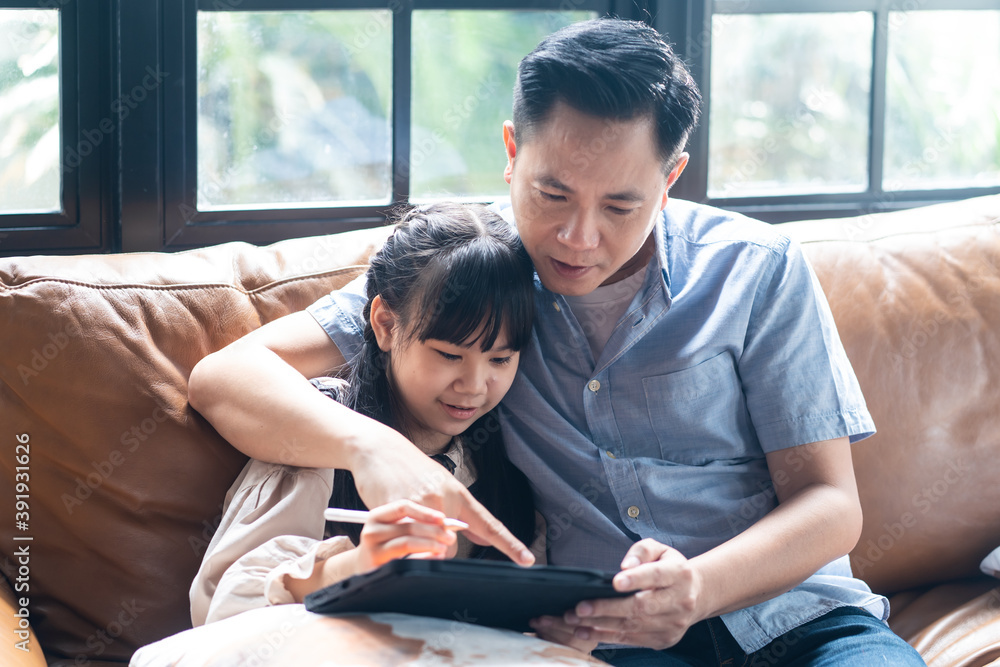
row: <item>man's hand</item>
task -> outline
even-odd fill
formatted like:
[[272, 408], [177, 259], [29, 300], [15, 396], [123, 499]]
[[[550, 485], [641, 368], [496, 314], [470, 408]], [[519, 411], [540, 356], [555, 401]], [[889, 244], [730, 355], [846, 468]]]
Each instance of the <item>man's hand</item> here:
[[533, 625], [542, 637], [580, 648], [596, 641], [662, 649], [676, 644], [693, 623], [757, 604], [794, 588], [827, 563], [849, 552], [858, 541], [862, 520], [852, 463], [849, 440], [847, 436], [776, 451], [765, 454], [779, 505], [740, 534], [688, 561], [677, 551], [648, 538], [631, 546], [614, 581], [617, 590], [639, 592], [627, 598], [585, 601], [561, 618], [547, 617], [547, 626]]
[[531, 622], [540, 637], [586, 651], [593, 650], [599, 642], [641, 646], [659, 650], [675, 645], [691, 625], [700, 620], [698, 602], [702, 587], [698, 573], [687, 559], [677, 551], [652, 539], [644, 539], [631, 546], [621, 564], [622, 571], [614, 577], [614, 587], [620, 591], [639, 591], [630, 597], [583, 601], [562, 617], [542, 617]]
[[424, 454], [401, 435], [397, 434], [391, 443], [384, 440], [377, 450], [372, 446], [360, 451], [372, 452], [370, 456], [358, 456], [352, 468], [359, 495], [370, 508], [403, 499], [440, 511], [449, 516], [463, 521], [470, 526], [464, 533], [471, 541], [481, 545], [492, 545], [520, 565], [528, 566], [534, 563], [534, 556], [503, 524], [489, 513], [454, 476], [450, 474], [438, 463]]

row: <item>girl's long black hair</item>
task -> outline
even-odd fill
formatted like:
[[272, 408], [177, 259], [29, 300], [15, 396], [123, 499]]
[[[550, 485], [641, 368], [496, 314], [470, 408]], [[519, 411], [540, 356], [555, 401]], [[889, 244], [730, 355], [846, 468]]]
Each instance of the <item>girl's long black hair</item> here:
[[[483, 351], [489, 351], [502, 332], [515, 352], [525, 347], [530, 339], [534, 316], [533, 267], [515, 229], [495, 213], [482, 206], [441, 203], [414, 208], [401, 219], [381, 250], [374, 256], [367, 273], [367, 303], [363, 312], [365, 325], [361, 352], [350, 362], [349, 387], [342, 401], [354, 410], [406, 434], [408, 414], [395, 391], [390, 371], [390, 353], [380, 349], [370, 322], [370, 304], [376, 294], [396, 316], [398, 330], [411, 340], [437, 339], [460, 345], [478, 344]], [[507, 458], [495, 409], [479, 419], [461, 436], [478, 478], [469, 491], [522, 542], [529, 545], [534, 539], [534, 508], [527, 479]], [[366, 510], [350, 471], [336, 470], [330, 506]], [[358, 543], [362, 526], [335, 522], [331, 528]], [[496, 549], [477, 546], [471, 557], [503, 558]]]

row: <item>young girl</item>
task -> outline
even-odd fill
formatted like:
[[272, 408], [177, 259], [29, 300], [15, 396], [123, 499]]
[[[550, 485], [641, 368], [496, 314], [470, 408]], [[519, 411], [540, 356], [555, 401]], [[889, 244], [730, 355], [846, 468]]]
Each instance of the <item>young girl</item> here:
[[[520, 349], [529, 342], [534, 314], [532, 265], [514, 229], [496, 214], [480, 206], [437, 204], [415, 209], [403, 217], [367, 271], [364, 346], [350, 364], [349, 382], [327, 378], [312, 381], [322, 392], [357, 411], [397, 429], [443, 466], [442, 474], [453, 473], [485, 507], [527, 545], [535, 535], [535, 517], [527, 480], [507, 461], [493, 410], [513, 382]], [[251, 460], [227, 494], [223, 517], [190, 590], [194, 626], [267, 605], [300, 602], [309, 592], [411, 553], [440, 558], [457, 553], [465, 557], [497, 557], [499, 552], [472, 544], [442, 525], [443, 513], [404, 500], [373, 509], [365, 525], [325, 523], [322, 512], [326, 506], [365, 510], [349, 471], [297, 468]]]

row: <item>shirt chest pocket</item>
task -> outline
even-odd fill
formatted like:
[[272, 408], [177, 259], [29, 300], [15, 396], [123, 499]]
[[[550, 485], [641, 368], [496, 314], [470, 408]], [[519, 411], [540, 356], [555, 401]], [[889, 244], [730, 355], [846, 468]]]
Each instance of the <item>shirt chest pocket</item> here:
[[664, 375], [643, 378], [642, 382], [650, 425], [659, 444], [660, 454], [664, 460], [689, 465], [703, 465], [716, 461], [729, 461], [754, 456], [754, 452], [748, 451], [748, 443], [754, 441], [741, 385], [731, 355], [723, 353], [692, 367]]

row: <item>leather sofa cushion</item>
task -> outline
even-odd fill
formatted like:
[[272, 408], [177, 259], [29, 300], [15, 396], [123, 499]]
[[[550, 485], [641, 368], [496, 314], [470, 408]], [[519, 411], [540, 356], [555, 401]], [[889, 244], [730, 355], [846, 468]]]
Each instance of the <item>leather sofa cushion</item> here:
[[[187, 588], [220, 515], [223, 495], [245, 460], [186, 405], [186, 380], [198, 359], [265, 322], [300, 309], [359, 274], [388, 231], [382, 228], [333, 236], [292, 240], [262, 248], [236, 243], [177, 254], [17, 258], [0, 261], [0, 439], [27, 432], [31, 440], [31, 588], [32, 623], [50, 658], [125, 661], [136, 647], [189, 627]], [[816, 269], [880, 433], [853, 448], [866, 524], [852, 557], [855, 571], [880, 592], [890, 593], [976, 575], [979, 561], [1000, 543], [1000, 409], [1000, 236], [1000, 196], [899, 213], [787, 224], [781, 228], [801, 242]], [[0, 496], [12, 498], [13, 456], [0, 458]], [[13, 525], [0, 524], [0, 555], [9, 577]]]
[[[383, 228], [318, 239], [296, 239], [261, 248], [235, 243], [175, 254], [18, 258], [0, 261], [0, 435], [13, 453], [13, 437], [26, 433], [30, 439], [30, 523], [23, 535], [31, 535], [31, 622], [49, 658], [127, 660], [135, 648], [190, 626], [187, 589], [220, 516], [224, 493], [246, 460], [186, 404], [186, 379], [197, 360], [262, 324], [305, 306], [358, 275], [388, 231]], [[13, 454], [1, 460], [0, 497], [13, 498]], [[0, 528], [3, 556], [11, 557], [13, 525], [5, 520]]]
[[842, 339], [879, 432], [854, 446], [853, 454], [864, 515], [863, 535], [851, 555], [853, 571], [878, 591], [886, 593], [978, 575], [980, 562], [1000, 541], [1000, 293], [1000, 195], [909, 210], [840, 220], [796, 222], [781, 227], [803, 244], [827, 296]]

